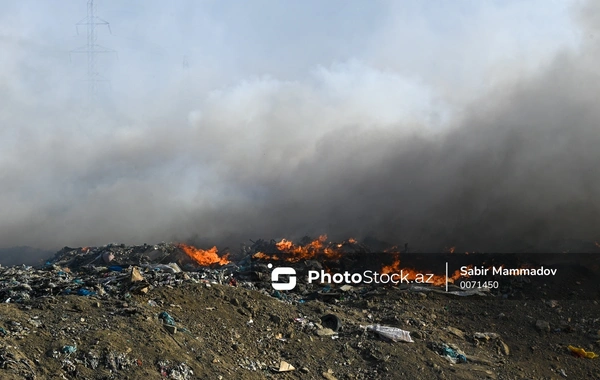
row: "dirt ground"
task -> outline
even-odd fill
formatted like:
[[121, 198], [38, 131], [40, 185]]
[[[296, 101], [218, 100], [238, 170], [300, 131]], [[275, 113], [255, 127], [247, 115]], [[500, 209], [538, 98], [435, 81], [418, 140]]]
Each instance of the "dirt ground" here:
[[[596, 379], [600, 378], [600, 358], [592, 359], [573, 356], [566, 347], [572, 345], [596, 352], [600, 352], [600, 307], [596, 301], [505, 300], [494, 297], [458, 297], [434, 293], [411, 292], [397, 288], [378, 289], [357, 297], [289, 303], [262, 292], [235, 286], [188, 282], [178, 287], [155, 289], [144, 295], [136, 295], [124, 300], [105, 300], [74, 295], [36, 299], [26, 304], [0, 304], [0, 319], [0, 378], [5, 379], [187, 379], [396, 379], [400, 378], [413, 379]], [[413, 343], [387, 341], [362, 327], [377, 323], [401, 328], [411, 333]], [[319, 336], [321, 316], [335, 314], [344, 325], [335, 336]], [[439, 353], [439, 347], [444, 344], [465, 355], [467, 362], [454, 363]], [[159, 316], [163, 311], [174, 318], [177, 332], [169, 331]], [[276, 372], [283, 360], [296, 368], [288, 372]], [[487, 332], [489, 339], [474, 337]], [[67, 346], [77, 347], [74, 352], [68, 353]]]

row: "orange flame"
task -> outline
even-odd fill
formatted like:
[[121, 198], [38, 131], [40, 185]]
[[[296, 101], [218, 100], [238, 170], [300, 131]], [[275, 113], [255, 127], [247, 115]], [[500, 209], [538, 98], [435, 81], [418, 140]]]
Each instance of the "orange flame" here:
[[198, 264], [202, 266], [209, 266], [215, 264], [224, 265], [229, 263], [228, 255], [221, 257], [218, 256], [218, 250], [216, 246], [212, 247], [211, 249], [205, 250], [181, 243], [177, 246], [188, 256], [192, 259]]
[[[422, 271], [418, 271], [414, 269], [410, 268], [400, 268], [400, 261], [397, 256], [395, 260], [392, 264], [381, 267], [381, 274], [402, 273], [404, 278], [410, 281], [413, 281], [418, 279], [422, 280], [425, 279], [427, 284], [432, 284], [436, 286], [446, 285], [446, 276], [444, 275], [433, 274], [431, 277]], [[454, 283], [454, 281], [462, 277], [460, 270], [456, 270], [455, 272], [448, 276], [447, 283]]]
[[[335, 248], [326, 245], [327, 239], [327, 235], [321, 235], [319, 238], [305, 245], [297, 245], [287, 239], [283, 239], [275, 244], [279, 252], [285, 254], [285, 260], [291, 262], [297, 262], [301, 260], [305, 260], [312, 259], [319, 256], [323, 256], [328, 259], [337, 259], [341, 258], [341, 252], [338, 248], [343, 247], [339, 243]], [[271, 259], [277, 259], [277, 256], [272, 256], [259, 252], [254, 255], [254, 258]], [[351, 238], [350, 242], [355, 242], [355, 240]]]
[[[346, 242], [333, 244], [331, 243], [327, 244], [327, 235], [321, 235], [319, 238], [305, 245], [298, 245], [287, 239], [283, 239], [275, 244], [276, 247], [280, 254], [267, 254], [263, 252], [258, 252], [252, 256], [254, 259], [275, 260], [283, 260], [294, 263], [303, 260], [309, 260], [319, 257], [334, 260], [341, 259], [344, 245], [348, 243], [352, 244], [356, 244], [357, 240], [353, 238], [348, 239]], [[403, 277], [411, 281], [419, 279], [424, 276], [427, 280], [426, 283], [438, 286], [446, 284], [446, 276], [434, 274], [430, 277], [425, 271], [420, 271], [410, 268], [400, 268], [399, 249], [396, 245], [390, 248], [383, 251], [387, 253], [395, 254], [395, 259], [393, 263], [382, 267], [381, 274], [400, 273], [402, 270]], [[460, 270], [456, 270], [453, 274], [448, 276], [448, 282], [452, 283], [461, 277]], [[450, 253], [454, 253], [455, 247], [449, 248]], [[405, 276], [408, 272], [408, 277]]]

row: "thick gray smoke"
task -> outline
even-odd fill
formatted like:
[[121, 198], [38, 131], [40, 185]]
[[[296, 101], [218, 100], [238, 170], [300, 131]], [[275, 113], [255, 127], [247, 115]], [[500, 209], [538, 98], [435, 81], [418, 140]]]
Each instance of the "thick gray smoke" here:
[[225, 231], [242, 238], [241, 231], [250, 236], [287, 236], [304, 233], [315, 234], [326, 230], [335, 238], [370, 235], [396, 242], [403, 241], [424, 250], [438, 250], [451, 246], [482, 250], [502, 250], [551, 249], [553, 244], [562, 239], [592, 240], [598, 237], [600, 176], [597, 166], [600, 161], [600, 112], [596, 102], [596, 92], [600, 87], [599, 72], [578, 53], [559, 56], [539, 74], [513, 84], [503, 86], [472, 104], [462, 119], [454, 121], [454, 128], [434, 135], [423, 136], [351, 125], [324, 136], [318, 141], [314, 153], [293, 165], [296, 149], [283, 150], [278, 145], [287, 143], [284, 132], [280, 141], [256, 147], [261, 157], [250, 159], [251, 165], [234, 165], [220, 174], [233, 189], [263, 190], [256, 199], [215, 208], [208, 213], [197, 214], [196, 224], [200, 231]]
[[[507, 76], [458, 109], [436, 94], [435, 88], [356, 60], [315, 68], [308, 77], [289, 82], [261, 76], [210, 92], [206, 97], [181, 96], [174, 84], [152, 103], [113, 107], [119, 111], [87, 114], [77, 108], [78, 103], [60, 90], [59, 81], [44, 89], [42, 96], [59, 98], [54, 102], [32, 101], [16, 79], [38, 72], [4, 58], [0, 75], [2, 142], [0, 157], [0, 248], [21, 245], [52, 249], [66, 245], [97, 245], [112, 242], [136, 243], [192, 239], [200, 244], [237, 245], [255, 238], [290, 238], [327, 233], [331, 239], [374, 237], [424, 251], [456, 246], [462, 250], [496, 251], [553, 249], [555, 242], [567, 239], [595, 241], [600, 235], [600, 126], [598, 48], [589, 38], [577, 49], [563, 50], [526, 75]], [[593, 34], [598, 23], [589, 10], [581, 23]], [[19, 41], [3, 41], [26, 52]]]

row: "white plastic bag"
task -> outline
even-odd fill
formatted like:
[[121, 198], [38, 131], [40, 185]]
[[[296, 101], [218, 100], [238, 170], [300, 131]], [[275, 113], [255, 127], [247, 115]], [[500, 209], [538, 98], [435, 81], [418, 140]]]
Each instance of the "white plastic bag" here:
[[370, 325], [366, 326], [366, 330], [372, 331], [378, 334], [383, 337], [395, 342], [401, 341], [408, 342], [414, 342], [410, 336], [410, 332], [397, 328], [393, 327], [377, 325]]

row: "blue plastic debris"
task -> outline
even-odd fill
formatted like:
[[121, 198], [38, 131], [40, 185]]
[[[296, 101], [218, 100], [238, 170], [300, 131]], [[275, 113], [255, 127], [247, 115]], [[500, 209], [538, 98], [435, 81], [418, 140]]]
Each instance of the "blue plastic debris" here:
[[467, 361], [466, 356], [462, 354], [460, 354], [451, 348], [447, 346], [446, 345], [443, 349], [443, 355], [457, 360], [457, 362], [462, 363], [466, 363]]
[[76, 346], [72, 346], [66, 345], [62, 347], [61, 352], [65, 354], [71, 354], [76, 352], [77, 350]]
[[7, 336], [8, 334], [8, 333], [4, 328], [0, 327], [0, 334], [2, 334], [2, 336]]
[[89, 296], [94, 295], [97, 293], [86, 289], [80, 288], [77, 292], [78, 295], [83, 296]]
[[175, 322], [172, 316], [170, 316], [166, 311], [165, 313], [164, 311], [159, 314], [159, 318], [163, 320], [164, 323], [173, 326], [175, 326]]
[[276, 298], [281, 299], [283, 298], [282, 294], [277, 290], [274, 290], [271, 295]]
[[111, 266], [108, 267], [108, 268], [110, 271], [121, 272], [123, 271], [123, 267], [115, 265]]

